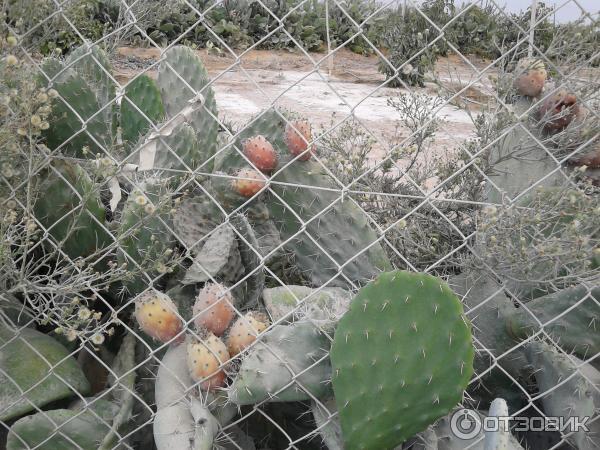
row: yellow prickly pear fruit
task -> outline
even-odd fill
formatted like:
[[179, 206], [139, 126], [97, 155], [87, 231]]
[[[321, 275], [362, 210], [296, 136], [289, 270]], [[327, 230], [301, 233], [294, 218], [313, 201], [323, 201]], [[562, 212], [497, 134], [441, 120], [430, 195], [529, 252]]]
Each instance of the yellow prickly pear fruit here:
[[149, 291], [141, 294], [135, 299], [135, 317], [142, 331], [158, 341], [165, 343], [170, 341], [178, 335], [182, 329], [182, 322], [177, 310], [177, 306], [173, 302], [166, 294], [155, 291]]
[[226, 375], [221, 366], [229, 360], [230, 356], [226, 346], [220, 338], [211, 333], [209, 333], [200, 341], [189, 340], [187, 346], [187, 361], [192, 379], [197, 382], [201, 382], [200, 387], [203, 390], [212, 390], [225, 385]]
[[265, 182], [262, 176], [257, 171], [250, 168], [241, 168], [236, 174], [236, 178], [232, 180], [232, 186], [235, 191], [241, 195], [247, 198], [253, 197], [255, 195], [265, 186]]
[[521, 95], [533, 97], [537, 97], [542, 91], [547, 77], [547, 73], [543, 62], [537, 59], [531, 58], [523, 58], [518, 63], [515, 70], [515, 75], [514, 86]]
[[262, 314], [254, 312], [249, 312], [244, 316], [237, 319], [234, 323], [229, 331], [227, 341], [227, 347], [231, 356], [235, 356], [255, 341], [259, 334], [263, 332], [268, 326], [268, 320], [266, 316]]

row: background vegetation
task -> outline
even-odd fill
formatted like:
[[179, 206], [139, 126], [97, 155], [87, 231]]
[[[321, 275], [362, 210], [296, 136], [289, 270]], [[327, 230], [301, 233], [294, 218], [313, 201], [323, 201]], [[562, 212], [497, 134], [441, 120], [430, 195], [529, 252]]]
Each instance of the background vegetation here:
[[[31, 46], [46, 54], [57, 49], [67, 53], [86, 39], [93, 41], [101, 40], [108, 45], [125, 39], [136, 45], [164, 45], [177, 42], [204, 47], [210, 43], [224, 51], [228, 48], [243, 49], [256, 44], [258, 48], [293, 48], [298, 44], [308, 51], [324, 51], [327, 40], [325, 3], [317, 0], [226, 0], [219, 2], [208, 0], [178, 0], [167, 2], [156, 0], [140, 0], [127, 10], [116, 0], [69, 0], [64, 3], [64, 15], [52, 15], [56, 8], [51, 0], [24, 2], [20, 0], [4, 0], [4, 11], [10, 25], [27, 37]], [[492, 3], [457, 7], [454, 0], [424, 0], [420, 12], [411, 7], [385, 8], [376, 0], [343, 0], [329, 2], [330, 40], [334, 48], [343, 44], [356, 53], [373, 53], [377, 47], [386, 54], [404, 53], [396, 46], [401, 45], [413, 56], [423, 43], [434, 42], [431, 51], [417, 59], [424, 63], [438, 55], [445, 55], [451, 49], [492, 59], [498, 58], [511, 48], [524, 49], [530, 18], [530, 10], [507, 14]], [[552, 50], [566, 34], [577, 34], [586, 54], [591, 57], [600, 42], [600, 33], [597, 24], [588, 19], [566, 24], [556, 24], [550, 8], [542, 2], [538, 8], [539, 22], [536, 26], [535, 44], [539, 50], [552, 56], [559, 50]]]

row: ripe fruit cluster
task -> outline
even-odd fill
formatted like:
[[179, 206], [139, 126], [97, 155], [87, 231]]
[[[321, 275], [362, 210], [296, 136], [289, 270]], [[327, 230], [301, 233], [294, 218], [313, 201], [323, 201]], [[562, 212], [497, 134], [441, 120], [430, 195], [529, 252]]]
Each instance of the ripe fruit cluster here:
[[[267, 328], [269, 323], [267, 317], [261, 313], [250, 311], [234, 320], [236, 316], [235, 299], [226, 287], [217, 283], [207, 283], [198, 294], [192, 308], [193, 320], [196, 331], [195, 335], [187, 337], [187, 361], [192, 379], [197, 382], [202, 390], [212, 390], [225, 386], [227, 379], [226, 367], [232, 357], [236, 357], [254, 342]], [[180, 343], [183, 339], [183, 321], [174, 302], [164, 293], [152, 291], [141, 294], [135, 299], [135, 317], [141, 329], [152, 338], [163, 343]]]
[[[276, 169], [278, 162], [278, 154], [271, 142], [261, 135], [256, 135], [245, 140], [242, 144], [242, 150], [245, 156], [258, 171], [250, 167], [245, 167], [238, 170], [232, 183], [233, 189], [242, 196], [249, 198], [259, 193], [265, 186], [266, 179], [265, 175], [269, 175]], [[312, 138], [310, 123], [304, 120], [291, 121], [286, 125], [284, 138], [288, 153], [302, 161], [308, 161], [314, 152], [314, 145], [310, 145]]]

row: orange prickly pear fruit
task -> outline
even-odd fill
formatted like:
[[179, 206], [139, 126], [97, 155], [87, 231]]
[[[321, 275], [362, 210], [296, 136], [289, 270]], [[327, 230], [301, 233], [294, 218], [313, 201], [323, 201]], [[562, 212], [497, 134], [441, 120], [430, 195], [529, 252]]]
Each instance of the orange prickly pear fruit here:
[[260, 333], [262, 333], [268, 326], [268, 320], [265, 315], [253, 312], [250, 312], [245, 315], [237, 319], [232, 326], [229, 331], [227, 339], [227, 347], [231, 356], [235, 356], [255, 341]]
[[271, 143], [262, 135], [259, 135], [246, 139], [242, 144], [243, 151], [247, 158], [260, 170], [266, 173], [269, 173], [276, 168], [278, 160], [277, 155]]
[[155, 291], [148, 291], [139, 295], [135, 300], [135, 317], [140, 327], [146, 334], [159, 341], [165, 343], [170, 341], [176, 337], [182, 330], [182, 321], [178, 313], [177, 307], [173, 302], [166, 294]]
[[205, 329], [211, 332], [217, 336], [222, 336], [225, 331], [235, 316], [235, 311], [233, 307], [234, 301], [232, 294], [226, 290], [225, 286], [215, 283], [207, 283], [198, 295], [193, 306], [194, 323], [199, 331]]
[[297, 121], [290, 122], [286, 125], [285, 134], [285, 141], [290, 153], [294, 156], [302, 155], [297, 159], [304, 161], [309, 160], [314, 150], [313, 146], [307, 151], [308, 144], [312, 139], [312, 135], [310, 123], [305, 120], [299, 120]]
[[207, 333], [201, 341], [189, 340], [187, 344], [187, 361], [192, 379], [197, 382], [201, 382], [200, 388], [207, 391], [216, 389], [225, 385], [227, 376], [222, 367], [230, 358], [227, 348], [220, 338], [211, 333]]
[[248, 168], [242, 168], [237, 172], [236, 177], [232, 182], [233, 189], [242, 196], [249, 198], [257, 194], [265, 185], [265, 181], [258, 171]]

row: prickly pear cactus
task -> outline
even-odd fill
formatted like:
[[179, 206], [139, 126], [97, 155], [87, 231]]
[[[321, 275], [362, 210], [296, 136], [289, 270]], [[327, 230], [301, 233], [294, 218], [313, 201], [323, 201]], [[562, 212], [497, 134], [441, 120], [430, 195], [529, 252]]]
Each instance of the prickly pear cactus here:
[[177, 204], [173, 218], [173, 224], [175, 232], [185, 246], [195, 254], [200, 250], [201, 246], [200, 242], [212, 231], [223, 222], [225, 216], [220, 210], [215, 202], [205, 195], [196, 195], [198, 196], [185, 197]]
[[181, 46], [177, 46], [166, 51], [160, 64], [157, 81], [163, 100], [168, 119], [173, 119], [179, 116], [184, 115], [194, 131], [198, 142], [198, 155], [192, 159], [199, 165], [203, 167], [203, 173], [212, 171], [212, 157], [216, 151], [219, 126], [217, 119], [218, 114], [214, 94], [207, 71], [201, 61], [191, 48]]
[[[232, 175], [237, 169], [248, 165], [241, 150], [246, 139], [259, 135], [266, 137], [279, 156], [279, 164], [273, 172], [270, 188], [273, 194], [264, 199], [271, 218], [280, 232], [286, 247], [295, 257], [295, 263], [306, 278], [316, 286], [326, 284], [347, 287], [353, 282], [364, 282], [376, 276], [380, 271], [390, 269], [390, 264], [365, 213], [349, 198], [343, 199], [340, 193], [341, 186], [316, 162], [296, 160], [292, 164], [293, 155], [289, 154], [285, 138], [286, 122], [276, 110], [267, 110], [244, 129], [232, 146], [221, 153], [216, 164], [218, 170], [223, 170]], [[245, 199], [240, 195], [240, 205]]]
[[100, 419], [90, 411], [79, 412], [66, 409], [57, 409], [59, 410], [44, 411], [22, 418], [13, 424], [8, 435], [6, 450], [24, 450], [34, 448], [42, 450], [64, 450], [76, 448], [88, 449], [97, 448], [98, 444], [111, 429], [106, 421]]
[[460, 400], [473, 372], [473, 347], [470, 326], [463, 315], [462, 304], [445, 283], [432, 276], [398, 271], [383, 274], [360, 290], [338, 325], [331, 350], [333, 388], [347, 450], [392, 448], [406, 440], [449, 412]]
[[37, 199], [34, 208], [34, 214], [66, 254], [72, 258], [89, 256], [113, 241], [105, 226], [105, 209], [100, 200], [99, 189], [93, 182], [85, 171], [79, 165], [66, 161], [56, 160], [51, 165], [39, 186], [39, 191], [44, 194]]
[[136, 144], [139, 140], [153, 125], [157, 125], [165, 116], [164, 108], [161, 95], [155, 81], [146, 75], [141, 75], [130, 81], [125, 88], [124, 96], [121, 100], [120, 114], [122, 139], [125, 146], [129, 148]]
[[50, 337], [32, 329], [24, 328], [17, 331], [0, 324], [0, 421], [7, 421], [55, 401], [71, 397], [75, 392], [84, 395], [90, 391], [90, 385], [75, 359], [70, 356], [68, 350], [57, 341]]
[[65, 61], [65, 66], [74, 70], [88, 83], [101, 107], [100, 114], [106, 124], [112, 124], [114, 117], [115, 104], [111, 103], [115, 97], [116, 93], [116, 87], [112, 77], [112, 68], [106, 52], [96, 45], [84, 44], [69, 53]]
[[242, 214], [237, 214], [233, 219], [233, 225], [239, 235], [238, 244], [240, 251], [241, 260], [246, 273], [249, 274], [245, 278], [245, 299], [244, 303], [246, 307], [251, 308], [257, 307], [265, 284], [265, 275], [263, 265], [261, 261], [260, 247], [254, 231], [247, 217]]
[[526, 345], [526, 352], [528, 360], [535, 368], [535, 376], [544, 411], [547, 416], [562, 417], [567, 424], [568, 419], [577, 417], [582, 421], [589, 416], [589, 434], [583, 429], [579, 429], [568, 436], [567, 441], [580, 450], [590, 450], [600, 448], [600, 439], [597, 433], [600, 429], [597, 412], [599, 405], [595, 404], [594, 394], [597, 388], [591, 384], [588, 378], [583, 376], [583, 365], [581, 361], [559, 352], [551, 345], [545, 342], [535, 341]]
[[117, 256], [119, 264], [125, 264], [130, 272], [129, 277], [124, 281], [131, 294], [141, 293], [153, 281], [152, 277], [168, 273], [174, 239], [171, 229], [171, 197], [163, 181], [154, 179], [148, 179], [139, 184], [139, 188], [134, 189], [128, 198], [121, 217], [121, 222], [118, 235], [120, 245]]
[[192, 264], [188, 269], [182, 281], [185, 284], [189, 284], [205, 282], [211, 279], [216, 278], [228, 284], [236, 281], [244, 274], [244, 267], [242, 262], [237, 239], [234, 231], [229, 224], [224, 224], [214, 230], [204, 239], [200, 248], [193, 260]]
[[570, 288], [535, 299], [527, 303], [527, 307], [515, 309], [506, 316], [506, 326], [510, 335], [519, 339], [524, 339], [543, 330], [566, 351], [574, 353], [585, 358], [600, 352], [600, 336], [596, 323], [600, 314], [600, 286], [589, 290], [586, 286], [581, 285]]
[[67, 67], [60, 61], [56, 59], [46, 59], [42, 64], [41, 69], [51, 80], [49, 85], [47, 79], [41, 79], [40, 84], [54, 89], [59, 95], [52, 103], [52, 113], [50, 118], [52, 125], [45, 134], [48, 147], [53, 150], [60, 148], [63, 154], [76, 157], [89, 157], [102, 151], [102, 147], [107, 148], [111, 143], [111, 137], [110, 122], [106, 122], [105, 117], [99, 112], [104, 110], [91, 85], [92, 81], [87, 79], [73, 68]]
[[329, 390], [327, 381], [332, 371], [327, 357], [328, 337], [309, 322], [298, 322], [291, 325], [278, 325], [264, 335], [243, 360], [239, 371], [229, 390], [229, 400], [238, 405], [252, 404], [268, 400], [276, 402], [306, 400], [324, 395]]

